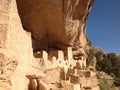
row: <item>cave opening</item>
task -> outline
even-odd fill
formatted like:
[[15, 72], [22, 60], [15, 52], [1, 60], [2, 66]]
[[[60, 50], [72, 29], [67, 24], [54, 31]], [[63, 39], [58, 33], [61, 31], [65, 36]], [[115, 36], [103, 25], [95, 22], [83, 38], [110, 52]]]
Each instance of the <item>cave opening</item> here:
[[18, 11], [22, 24], [23, 27], [25, 31], [31, 32], [32, 46], [34, 52], [45, 50], [45, 51], [58, 50], [62, 50], [66, 49], [66, 47], [70, 46], [69, 44], [69, 40], [66, 34], [64, 26], [63, 10], [62, 6], [63, 4], [59, 2], [59, 0], [54, 1], [46, 0], [39, 0], [41, 1], [34, 0], [28, 1], [30, 0], [16, 0], [17, 4]]

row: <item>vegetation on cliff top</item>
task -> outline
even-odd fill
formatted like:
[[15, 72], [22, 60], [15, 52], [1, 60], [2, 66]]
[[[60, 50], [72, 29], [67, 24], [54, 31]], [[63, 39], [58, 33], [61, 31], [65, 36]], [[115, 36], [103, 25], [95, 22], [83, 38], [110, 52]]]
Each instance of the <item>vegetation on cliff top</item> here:
[[[96, 58], [96, 70], [98, 71], [102, 71], [111, 76], [114, 78], [114, 82], [113, 82], [115, 86], [120, 87], [120, 55], [118, 55], [115, 53], [111, 53], [107, 54], [106, 52], [102, 52], [104, 51], [97, 48], [92, 47], [92, 48], [89, 49], [88, 58], [88, 65], [91, 64], [94, 57]], [[103, 84], [105, 80], [104, 80], [99, 81]]]

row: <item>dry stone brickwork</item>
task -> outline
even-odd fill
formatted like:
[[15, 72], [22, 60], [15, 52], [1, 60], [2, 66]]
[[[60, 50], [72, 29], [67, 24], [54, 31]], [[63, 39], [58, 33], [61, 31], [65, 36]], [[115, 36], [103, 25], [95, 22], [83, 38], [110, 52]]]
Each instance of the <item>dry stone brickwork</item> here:
[[9, 25], [7, 24], [0, 24], [0, 47], [5, 47], [6, 46], [7, 38], [7, 33]]

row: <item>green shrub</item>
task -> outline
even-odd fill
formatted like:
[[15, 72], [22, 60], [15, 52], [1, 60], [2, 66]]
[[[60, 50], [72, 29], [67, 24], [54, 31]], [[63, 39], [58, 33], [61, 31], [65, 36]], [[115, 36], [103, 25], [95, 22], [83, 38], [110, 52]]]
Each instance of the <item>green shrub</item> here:
[[[96, 52], [95, 52], [94, 48], [91, 48], [88, 52], [88, 56], [87, 60], [88, 58], [87, 65], [92, 65], [94, 57], [95, 57], [97, 61], [96, 64], [96, 70], [98, 71], [102, 71], [110, 75], [116, 80], [117, 80], [117, 84], [114, 85], [119, 86], [120, 86], [120, 80], [118, 83], [118, 81], [120, 78], [120, 55], [118, 55], [115, 53], [111, 53], [107, 54], [106, 52], [106, 54], [100, 51]], [[98, 78], [100, 78], [100, 76], [98, 73]]]
[[101, 78], [103, 79], [100, 79], [99, 84], [101, 90], [115, 90], [115, 87], [113, 83], [111, 86], [105, 78]]
[[97, 61], [96, 69], [100, 71], [103, 71], [110, 75], [115, 77], [120, 78], [120, 57], [117, 57], [116, 54], [112, 53], [113, 54], [109, 54], [105, 56], [100, 52], [97, 52], [99, 53], [95, 54]]
[[87, 65], [90, 65], [91, 64], [93, 59], [95, 55], [93, 48], [92, 50], [91, 48], [88, 52], [88, 56], [87, 60], [88, 58]]

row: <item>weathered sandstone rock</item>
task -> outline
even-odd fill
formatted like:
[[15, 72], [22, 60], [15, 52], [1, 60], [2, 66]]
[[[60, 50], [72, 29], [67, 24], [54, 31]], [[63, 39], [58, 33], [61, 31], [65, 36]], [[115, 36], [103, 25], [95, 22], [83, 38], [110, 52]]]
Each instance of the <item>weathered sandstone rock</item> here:
[[34, 51], [42, 50], [46, 50], [48, 51], [52, 49], [63, 49], [63, 50], [68, 46], [72, 46], [74, 50], [74, 51], [78, 51], [77, 53], [75, 52], [75, 54], [79, 54], [80, 52], [79, 48], [85, 49], [86, 43], [87, 45], [86, 36], [86, 22], [94, 0], [30, 0], [32, 1], [26, 0], [17, 0], [18, 8], [19, 13], [21, 18], [22, 23], [25, 30], [32, 32], [32, 43]]
[[[81, 54], [86, 56], [85, 49], [84, 51], [86, 44], [87, 46], [86, 33], [86, 22], [92, 5], [94, 0], [30, 0], [0, 0], [0, 90], [27, 90], [29, 81], [26, 77], [26, 75], [31, 75], [35, 74], [37, 76], [44, 76], [44, 73], [42, 69], [37, 66], [35, 59], [33, 56], [33, 51], [46, 50], [46, 51], [62, 49], [63, 50], [67, 48], [68, 46], [72, 46], [75, 55], [77, 55]], [[31, 39], [32, 36], [32, 41]]]
[[[24, 30], [23, 30], [21, 22], [18, 14], [16, 2], [15, 0], [0, 0], [0, 90], [11, 90], [9, 89], [16, 90], [24, 90], [22, 89], [27, 88], [27, 84], [25, 88], [25, 85], [27, 82], [25, 76], [27, 74], [31, 74], [36, 72], [34, 69], [30, 69], [30, 62], [33, 58], [32, 48], [31, 37], [29, 33]], [[40, 70], [36, 73], [42, 74], [42, 72], [39, 72]]]

